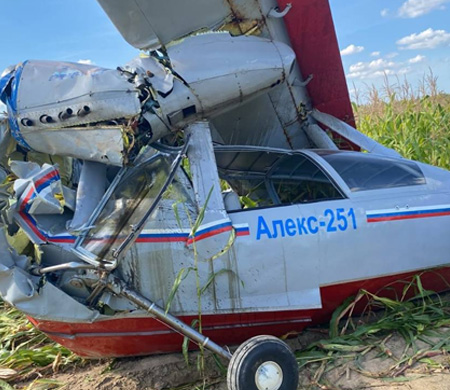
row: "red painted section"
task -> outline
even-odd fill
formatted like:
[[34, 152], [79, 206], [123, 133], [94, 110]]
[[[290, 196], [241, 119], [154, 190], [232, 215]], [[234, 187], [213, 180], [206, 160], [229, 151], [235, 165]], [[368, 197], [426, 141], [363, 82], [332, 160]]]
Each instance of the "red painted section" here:
[[22, 211], [26, 208], [27, 204], [30, 200], [35, 190], [33, 189], [35, 188], [31, 188], [24, 199], [20, 206], [20, 211]]
[[[195, 237], [195, 241], [199, 241], [207, 238], [212, 237], [219, 234], [225, 232], [230, 231], [234, 228], [231, 225], [230, 226], [226, 226], [212, 231], [206, 232]], [[191, 245], [194, 241], [194, 238], [190, 238], [187, 242], [187, 245]]]
[[[301, 331], [307, 326], [328, 321], [333, 311], [349, 296], [355, 296], [361, 288], [386, 297], [398, 293], [400, 297], [405, 286], [417, 272], [405, 274], [388, 276], [322, 287], [321, 291], [323, 308], [314, 310], [299, 310], [276, 312], [264, 312], [218, 315], [203, 315], [204, 333], [219, 345], [231, 345], [240, 343], [249, 338], [259, 334], [270, 334], [278, 336], [294, 331]], [[49, 337], [80, 355], [94, 357], [111, 357], [145, 355], [168, 352], [181, 352], [182, 337], [169, 329], [163, 324], [149, 317], [99, 321], [90, 324], [30, 320], [37, 328], [49, 335]], [[438, 292], [449, 290], [450, 267], [423, 272], [421, 278], [424, 288]], [[184, 321], [189, 324], [196, 317], [183, 317]]]
[[171, 236], [173, 237], [167, 236], [169, 237], [140, 237], [135, 241], [138, 243], [157, 243], [176, 242], [186, 242], [187, 238], [188, 237], [180, 236]]
[[45, 242], [47, 239], [36, 227], [32, 222], [30, 219], [32, 218], [26, 212], [22, 211], [19, 212], [19, 213], [22, 218], [32, 231], [36, 234], [39, 239]]
[[[304, 79], [313, 74], [311, 82], [306, 86], [314, 108], [334, 116], [355, 127], [355, 122], [339, 48], [331, 12], [328, 0], [278, 0], [279, 8], [284, 10], [288, 3], [292, 3], [292, 8], [284, 18], [288, 33]], [[355, 145], [350, 145], [347, 140], [348, 145], [340, 145], [340, 148], [348, 148], [357, 149]]]

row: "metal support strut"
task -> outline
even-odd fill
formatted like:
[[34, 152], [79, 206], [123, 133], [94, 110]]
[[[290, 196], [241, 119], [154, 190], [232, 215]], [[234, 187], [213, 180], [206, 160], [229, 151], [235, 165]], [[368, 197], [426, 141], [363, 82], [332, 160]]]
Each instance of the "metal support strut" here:
[[149, 300], [128, 287], [121, 280], [115, 280], [114, 284], [108, 286], [112, 291], [128, 299], [139, 307], [144, 309], [154, 316], [163, 323], [174, 330], [222, 357], [226, 359], [230, 360], [232, 356], [230, 352], [213, 342], [207, 337], [203, 335], [174, 316], [166, 312], [155, 303]]

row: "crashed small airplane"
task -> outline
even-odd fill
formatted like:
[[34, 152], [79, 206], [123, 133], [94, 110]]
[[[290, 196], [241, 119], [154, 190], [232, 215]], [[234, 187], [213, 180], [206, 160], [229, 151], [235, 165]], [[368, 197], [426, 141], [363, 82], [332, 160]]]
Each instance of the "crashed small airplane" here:
[[[297, 387], [298, 369], [294, 356], [278, 336], [327, 319], [336, 307], [361, 288], [375, 292], [387, 284], [423, 271], [423, 281], [437, 291], [445, 290], [450, 273], [450, 172], [407, 159], [356, 131], [328, 1], [295, 0], [290, 5], [284, 0], [129, 0], [97, 0], [125, 39], [144, 54], [115, 70], [73, 63], [29, 60], [5, 70], [0, 81], [0, 95], [9, 115], [1, 123], [1, 223], [0, 292], [3, 299], [26, 314], [34, 325], [52, 339], [85, 357], [115, 357], [179, 351], [183, 336], [229, 360], [228, 385], [231, 390], [291, 390]], [[245, 342], [233, 355], [221, 345]], [[202, 313], [202, 332], [191, 323]]]

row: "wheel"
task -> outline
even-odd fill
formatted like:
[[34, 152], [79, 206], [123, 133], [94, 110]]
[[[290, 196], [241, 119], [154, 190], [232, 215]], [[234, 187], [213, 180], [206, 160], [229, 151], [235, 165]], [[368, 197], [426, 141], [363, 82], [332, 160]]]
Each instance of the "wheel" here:
[[277, 338], [272, 336], [256, 336], [243, 343], [236, 351], [233, 355], [229, 364], [227, 376], [227, 384], [229, 390], [296, 390], [298, 385], [298, 365], [295, 357], [290, 349], [284, 342]]

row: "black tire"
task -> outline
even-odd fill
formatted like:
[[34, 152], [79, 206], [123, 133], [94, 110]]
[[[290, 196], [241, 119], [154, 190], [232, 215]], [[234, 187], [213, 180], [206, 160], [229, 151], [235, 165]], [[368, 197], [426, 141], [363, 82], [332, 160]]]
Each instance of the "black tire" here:
[[[298, 364], [295, 357], [290, 349], [284, 342], [277, 338], [272, 336], [256, 336], [243, 343], [236, 351], [231, 358], [228, 369], [227, 378], [227, 385], [229, 390], [297, 390], [299, 377], [299, 373]], [[280, 381], [282, 383], [273, 385], [269, 388], [265, 387], [260, 383], [258, 388], [256, 374], [263, 367], [267, 367], [273, 370], [276, 368], [275, 375], [275, 382]], [[281, 369], [281, 377], [279, 374], [278, 369]]]

